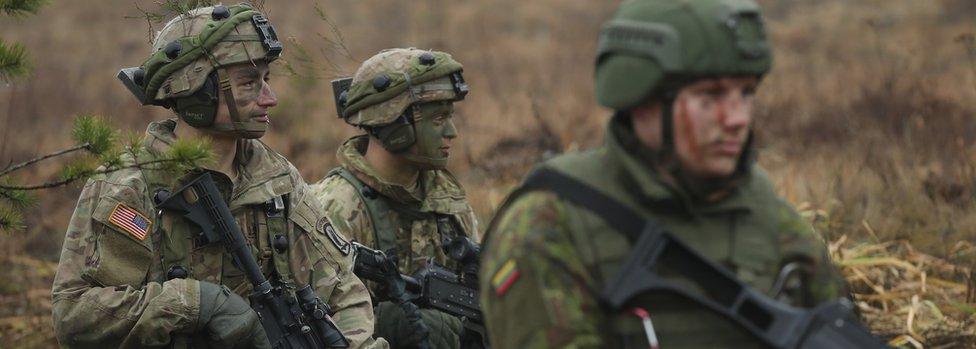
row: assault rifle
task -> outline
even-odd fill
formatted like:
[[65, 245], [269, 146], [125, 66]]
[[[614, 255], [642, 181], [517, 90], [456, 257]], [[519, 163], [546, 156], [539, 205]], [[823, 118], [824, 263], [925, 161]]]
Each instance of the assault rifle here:
[[[446, 240], [442, 247], [447, 255], [461, 265], [458, 273], [430, 261], [412, 277], [399, 273], [395, 257], [353, 241], [356, 254], [354, 273], [361, 278], [379, 283], [386, 288], [388, 297], [395, 302], [408, 302], [422, 308], [435, 309], [461, 319], [466, 332], [462, 338], [462, 348], [474, 347], [489, 348], [480, 307], [477, 277], [479, 246], [464, 236]], [[411, 314], [405, 309], [409, 318]]]
[[345, 348], [350, 345], [330, 317], [330, 309], [315, 294], [310, 285], [306, 285], [293, 294], [276, 279], [273, 284], [262, 273], [218, 188], [209, 173], [203, 173], [172, 194], [162, 191], [157, 194], [156, 205], [158, 209], [178, 212], [202, 230], [199, 237], [205, 243], [221, 242], [232, 257], [235, 265], [243, 270], [254, 289], [249, 297], [251, 306], [258, 316], [273, 348], [286, 349], [317, 348]]

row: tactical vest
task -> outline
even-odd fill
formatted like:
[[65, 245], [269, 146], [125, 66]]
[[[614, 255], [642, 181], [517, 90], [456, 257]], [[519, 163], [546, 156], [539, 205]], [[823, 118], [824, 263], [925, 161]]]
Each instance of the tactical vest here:
[[[376, 244], [374, 248], [384, 251], [389, 251], [397, 248], [397, 234], [399, 226], [409, 226], [413, 221], [435, 220], [438, 231], [438, 235], [442, 244], [456, 236], [468, 236], [463, 227], [454, 215], [421, 211], [416, 207], [412, 207], [399, 203], [391, 204], [388, 198], [366, 184], [345, 168], [340, 166], [333, 169], [328, 173], [327, 177], [338, 176], [353, 186], [359, 198], [365, 205], [372, 224], [374, 237]], [[394, 219], [392, 213], [396, 213], [399, 219]]]
[[[234, 264], [222, 245], [218, 243], [205, 244], [195, 235], [200, 230], [176, 214], [156, 210], [157, 222], [153, 235], [154, 255], [154, 265], [150, 270], [149, 281], [161, 282], [175, 278], [191, 278], [231, 287], [238, 294], [247, 295], [252, 288], [242, 271]], [[288, 221], [290, 211], [288, 193], [275, 197], [260, 205], [250, 205], [235, 209], [233, 213], [237, 222], [248, 241], [252, 253], [264, 272], [277, 276], [277, 280], [289, 288], [301, 287], [296, 284], [289, 262], [289, 237], [295, 233], [293, 227]], [[143, 170], [144, 177], [147, 181], [147, 187], [154, 198], [163, 190], [175, 190], [175, 179], [162, 177], [160, 172]], [[220, 270], [209, 269], [219, 264]]]

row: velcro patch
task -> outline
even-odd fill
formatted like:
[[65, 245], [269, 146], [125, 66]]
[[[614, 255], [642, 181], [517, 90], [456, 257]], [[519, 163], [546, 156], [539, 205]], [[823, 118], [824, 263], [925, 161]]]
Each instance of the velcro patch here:
[[329, 238], [329, 239], [343, 255], [348, 255], [351, 251], [352, 247], [350, 243], [347, 241], [336, 231], [328, 220], [328, 219], [323, 217], [318, 221], [316, 225], [318, 230]]
[[153, 223], [144, 215], [126, 205], [119, 203], [115, 207], [109, 217], [109, 222], [141, 241], [146, 238]]
[[503, 296], [518, 279], [520, 275], [520, 272], [514, 259], [510, 259], [504, 263], [500, 269], [496, 272], [492, 278], [492, 285], [495, 290], [496, 296]]

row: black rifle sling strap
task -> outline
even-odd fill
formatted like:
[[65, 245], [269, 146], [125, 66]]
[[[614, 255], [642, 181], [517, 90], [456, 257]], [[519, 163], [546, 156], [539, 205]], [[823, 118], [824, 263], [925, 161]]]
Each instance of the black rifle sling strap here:
[[638, 240], [648, 220], [614, 199], [588, 185], [552, 169], [542, 167], [529, 174], [517, 192], [513, 194], [513, 198], [530, 191], [543, 190], [552, 192], [561, 198], [580, 206], [600, 216], [607, 224], [625, 235], [632, 241]]
[[[541, 168], [529, 175], [523, 186], [527, 190], [549, 190], [561, 198], [586, 209], [600, 216], [609, 226], [626, 235], [632, 243], [646, 242], [645, 247], [667, 253], [658, 262], [664, 267], [689, 279], [702, 288], [712, 292], [711, 297], [728, 300], [735, 297], [737, 289], [732, 282], [722, 282], [726, 279], [719, 276], [724, 273], [704, 262], [704, 258], [682, 244], [675, 243], [676, 238], [664, 235], [664, 226], [648, 218], [644, 218], [625, 205], [588, 185], [552, 169]], [[645, 253], [648, 251], [634, 251], [634, 253]], [[642, 236], [648, 233], [655, 236]]]
[[[606, 221], [610, 226], [627, 236], [632, 242], [638, 240], [648, 220], [614, 199], [588, 185], [550, 168], [540, 167], [530, 172], [520, 186], [508, 196], [498, 208], [494, 217], [490, 222], [482, 240], [485, 245], [489, 240], [488, 235], [494, 231], [500, 219], [501, 215], [515, 200], [523, 195], [533, 191], [549, 191], [564, 199], [584, 208], [596, 214]], [[484, 244], [482, 250], [487, 249]]]

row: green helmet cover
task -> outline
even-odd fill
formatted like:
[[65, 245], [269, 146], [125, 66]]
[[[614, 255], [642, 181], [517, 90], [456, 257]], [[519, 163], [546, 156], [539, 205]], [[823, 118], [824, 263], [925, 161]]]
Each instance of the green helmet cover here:
[[599, 38], [595, 77], [595, 96], [601, 105], [617, 110], [625, 110], [635, 107], [649, 97], [676, 90], [682, 83], [703, 77], [729, 75], [748, 75], [761, 76], [768, 72], [773, 62], [758, 5], [751, 0], [628, 0], [623, 3], [613, 17], [604, 24]]
[[[251, 21], [254, 16], [261, 14], [244, 3], [228, 7], [229, 17], [221, 19], [210, 18], [214, 7], [207, 7], [195, 9], [170, 21], [159, 33], [154, 44], [154, 52], [142, 66], [145, 73], [143, 88], [146, 96], [151, 99], [162, 100], [187, 96], [201, 87], [205, 79], [214, 69], [233, 64], [249, 62], [260, 60], [273, 61], [278, 55], [269, 55]], [[178, 41], [179, 51], [175, 57], [169, 57], [166, 47]]]
[[347, 94], [345, 106], [342, 115], [346, 122], [355, 126], [367, 127], [385, 125], [394, 121], [412, 105], [422, 103], [445, 100], [457, 100], [464, 97], [459, 95], [451, 79], [451, 75], [462, 71], [462, 65], [445, 52], [422, 50], [414, 48], [398, 48], [384, 50], [365, 61], [355, 74]]

